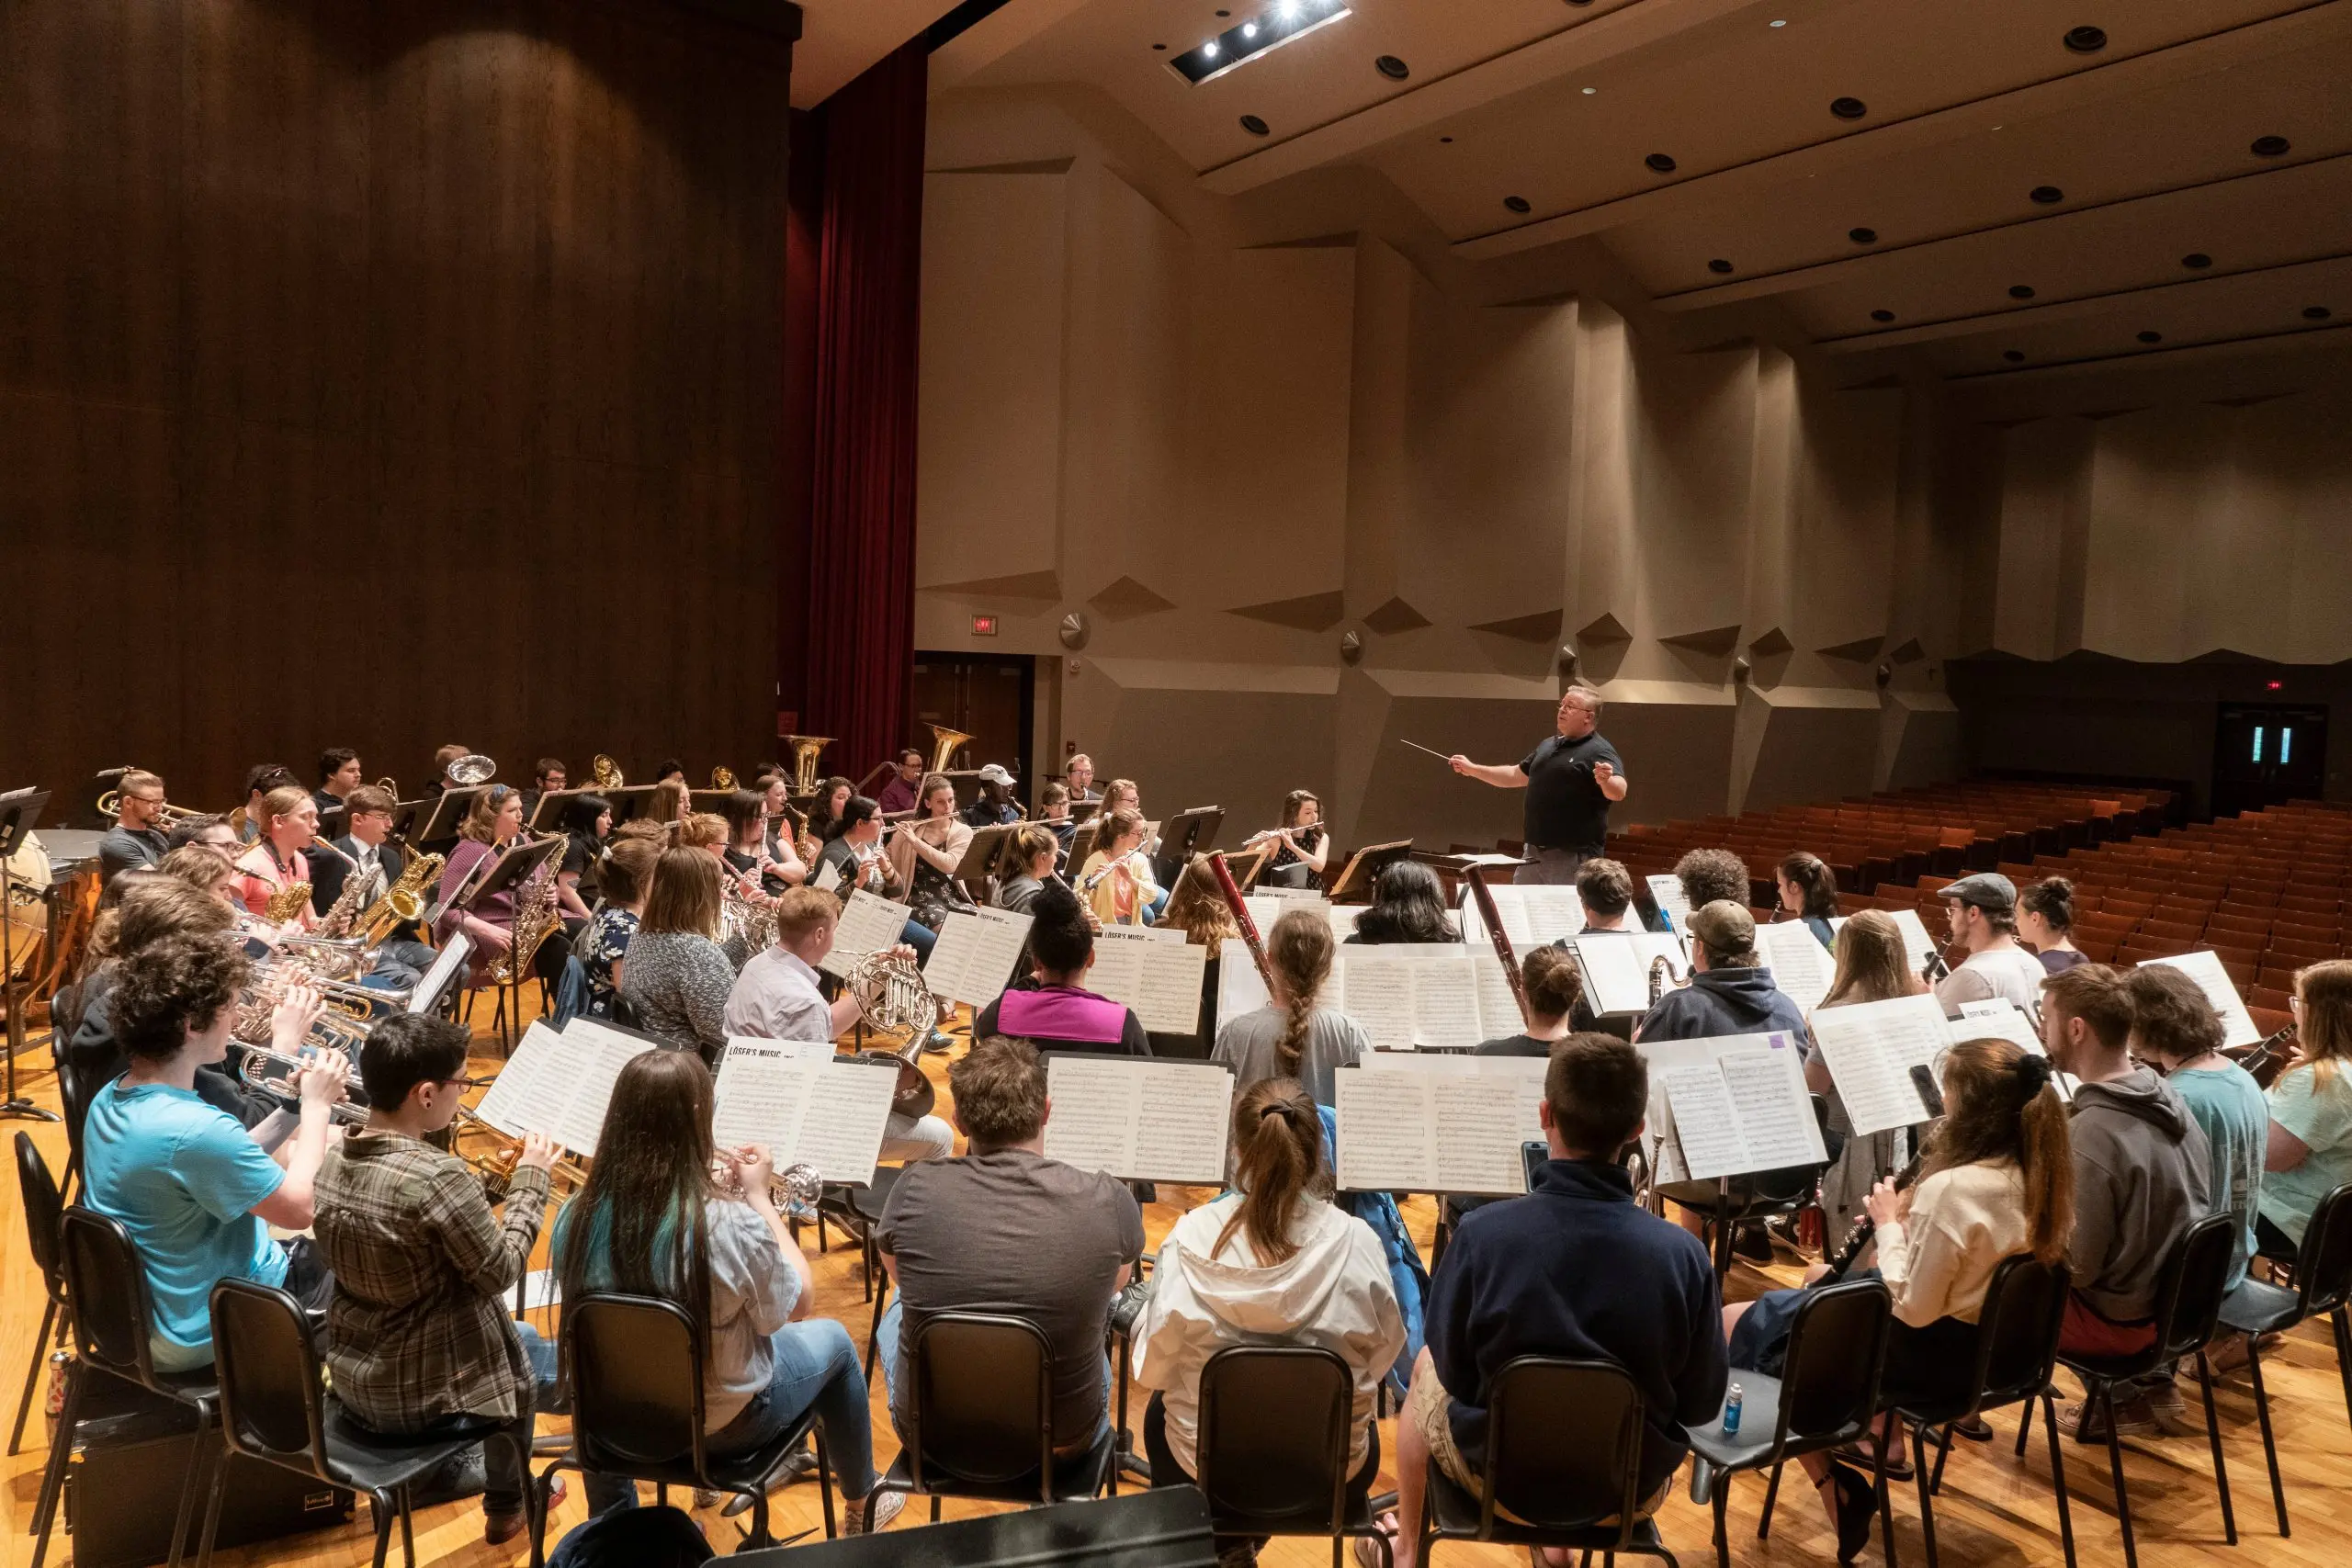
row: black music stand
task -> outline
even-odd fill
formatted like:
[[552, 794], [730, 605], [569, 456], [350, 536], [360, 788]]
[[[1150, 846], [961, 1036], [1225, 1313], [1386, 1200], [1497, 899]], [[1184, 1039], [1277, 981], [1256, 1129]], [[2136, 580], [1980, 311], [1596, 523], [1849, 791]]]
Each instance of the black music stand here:
[[433, 801], [430, 812], [425, 814], [424, 825], [414, 836], [415, 848], [427, 852], [443, 852], [458, 840], [461, 825], [476, 800], [495, 785], [481, 784], [448, 788]]
[[7, 863], [43, 813], [51, 795], [47, 788], [34, 787], [0, 794], [0, 998], [6, 1008], [6, 1036], [5, 1099], [0, 1099], [0, 1118], [56, 1122], [62, 1118], [39, 1107], [17, 1092], [16, 1058], [26, 1043], [22, 1017], [22, 991], [14, 967], [13, 924], [8, 907], [14, 894], [14, 874]]
[[1364, 847], [1354, 852], [1338, 875], [1330, 881], [1329, 897], [1335, 902], [1358, 894], [1369, 897], [1372, 881], [1386, 865], [1412, 857], [1413, 840], [1408, 840]]
[[[490, 870], [451, 901], [459, 913], [472, 913], [490, 897], [517, 889], [534, 873], [566, 848], [566, 837], [553, 834], [540, 838], [517, 840], [497, 856]], [[510, 964], [508, 976], [500, 998], [501, 1038], [511, 1049], [512, 1036], [518, 1036], [523, 1029], [519, 1017], [519, 993], [524, 976]]]
[[976, 829], [967, 849], [954, 875], [970, 890], [979, 881], [999, 876], [1013, 832], [1027, 823], [995, 825]]
[[1152, 858], [1155, 879], [1162, 888], [1171, 888], [1194, 852], [1204, 852], [1212, 847], [1226, 813], [1221, 807], [1186, 808], [1161, 825], [1159, 852]]
[[632, 819], [643, 811], [656, 786], [650, 785], [632, 785], [593, 791], [604, 795], [612, 805], [615, 826]]

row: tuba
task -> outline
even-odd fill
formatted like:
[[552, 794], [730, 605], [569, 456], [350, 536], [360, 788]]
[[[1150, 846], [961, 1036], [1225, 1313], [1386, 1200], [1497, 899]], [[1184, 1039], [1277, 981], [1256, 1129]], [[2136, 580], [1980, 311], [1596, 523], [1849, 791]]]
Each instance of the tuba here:
[[791, 754], [793, 772], [792, 794], [805, 797], [817, 795], [822, 781], [820, 767], [820, 758], [824, 748], [831, 743], [831, 739], [790, 734], [784, 738]]
[[926, 722], [926, 727], [933, 731], [936, 741], [930, 771], [936, 773], [946, 773], [956, 751], [973, 739], [972, 735], [934, 723]]
[[733, 790], [737, 785], [737, 779], [730, 768], [723, 764], [714, 768], [711, 775], [710, 787], [718, 790]]
[[626, 787], [625, 774], [614, 759], [607, 755], [600, 753], [594, 756], [590, 782], [596, 790], [604, 792], [616, 791]]

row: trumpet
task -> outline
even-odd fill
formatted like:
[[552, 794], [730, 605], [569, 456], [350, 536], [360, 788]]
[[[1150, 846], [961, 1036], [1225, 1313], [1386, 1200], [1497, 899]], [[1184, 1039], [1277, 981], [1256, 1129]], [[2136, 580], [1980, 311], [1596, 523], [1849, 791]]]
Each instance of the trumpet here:
[[[456, 1150], [454, 1135], [451, 1148], [472, 1168], [482, 1183], [486, 1200], [494, 1205], [504, 1201], [511, 1190], [512, 1179], [524, 1150], [524, 1140], [507, 1134], [483, 1119], [473, 1107], [460, 1105], [456, 1120], [490, 1137], [494, 1146], [490, 1152], [476, 1155]], [[586, 1183], [588, 1171], [578, 1156], [565, 1150], [549, 1171], [551, 1190], [558, 1172], [561, 1172], [574, 1190]]]
[[[299, 1108], [300, 1097], [297, 1080], [301, 1072], [316, 1065], [308, 1055], [291, 1055], [266, 1046], [246, 1043], [236, 1067], [236, 1077], [244, 1087], [285, 1102], [290, 1108]], [[345, 1126], [363, 1126], [369, 1116], [364, 1092], [345, 1083], [345, 1099], [330, 1105], [330, 1119]]]

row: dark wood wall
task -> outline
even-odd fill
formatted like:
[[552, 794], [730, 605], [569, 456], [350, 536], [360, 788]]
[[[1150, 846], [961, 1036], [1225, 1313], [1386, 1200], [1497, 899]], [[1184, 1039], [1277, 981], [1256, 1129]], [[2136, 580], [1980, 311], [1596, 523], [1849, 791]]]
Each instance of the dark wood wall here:
[[490, 752], [512, 780], [549, 751], [582, 773], [600, 750], [642, 775], [660, 756], [742, 767], [774, 751], [789, 44], [652, 0], [21, 0], [0, 8], [0, 539], [6, 667], [0, 673], [0, 784], [73, 785], [101, 767], [132, 761], [163, 771], [175, 802], [227, 807], [253, 761], [285, 761], [307, 778], [322, 747], [346, 743], [412, 794], [444, 740]]

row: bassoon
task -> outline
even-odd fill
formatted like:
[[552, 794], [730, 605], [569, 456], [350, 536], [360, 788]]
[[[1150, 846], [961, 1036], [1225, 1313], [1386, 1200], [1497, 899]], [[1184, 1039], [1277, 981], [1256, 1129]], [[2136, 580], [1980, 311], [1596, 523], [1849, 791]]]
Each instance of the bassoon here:
[[1495, 901], [1484, 880], [1484, 867], [1474, 865], [1464, 868], [1464, 874], [1493, 947], [1496, 958], [1502, 965], [1508, 985], [1521, 1013], [1523, 1026], [1532, 1029], [1533, 1019], [1525, 992], [1521, 966], [1503, 925]]
[[1237, 924], [1239, 932], [1251, 956], [1261, 978], [1271, 995], [1274, 987], [1272, 970], [1261, 939], [1222, 852], [1213, 852], [1207, 858], [1220, 893]]

